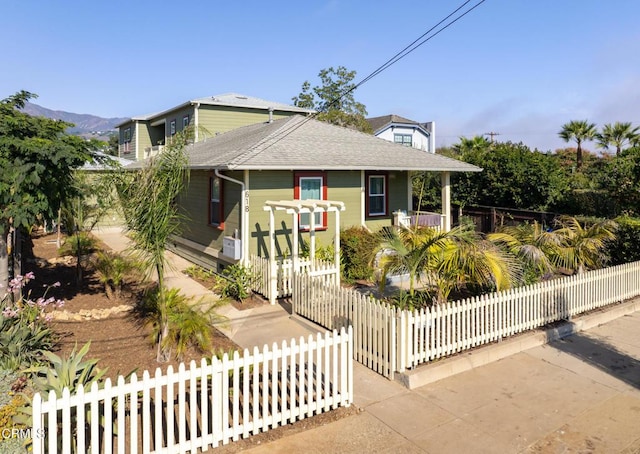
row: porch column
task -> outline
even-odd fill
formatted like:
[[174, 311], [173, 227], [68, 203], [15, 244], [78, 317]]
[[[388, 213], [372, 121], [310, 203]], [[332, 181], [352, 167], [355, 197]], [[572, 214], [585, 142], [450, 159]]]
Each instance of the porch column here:
[[277, 266], [275, 254], [275, 219], [273, 206], [269, 211], [269, 265], [270, 269], [269, 280], [269, 300], [271, 304], [275, 304], [277, 295]]
[[442, 172], [441, 177], [441, 183], [442, 217], [442, 228], [445, 233], [451, 230], [451, 199], [450, 176], [450, 172]]
[[361, 170], [360, 200], [360, 220], [361, 226], [366, 227], [366, 219], [365, 215], [366, 209], [366, 182], [365, 171]]

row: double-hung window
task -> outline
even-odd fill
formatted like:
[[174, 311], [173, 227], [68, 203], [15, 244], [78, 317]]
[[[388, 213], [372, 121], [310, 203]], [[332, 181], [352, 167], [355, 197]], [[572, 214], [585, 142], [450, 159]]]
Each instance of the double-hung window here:
[[176, 120], [172, 120], [170, 123], [170, 135], [172, 136], [176, 134]]
[[[311, 199], [316, 200], [326, 200], [327, 191], [326, 182], [326, 173], [322, 172], [300, 172], [295, 174], [294, 199], [305, 200]], [[314, 223], [316, 228], [326, 228], [327, 224], [326, 213], [315, 213]], [[309, 229], [311, 222], [310, 213], [301, 213], [299, 219], [300, 229]]]
[[411, 147], [412, 145], [412, 135], [410, 134], [394, 134], [394, 142], [401, 145]]
[[209, 219], [209, 224], [221, 228], [223, 227], [223, 213], [222, 182], [220, 178], [212, 176], [209, 182], [210, 189]]
[[189, 115], [184, 115], [182, 121], [182, 128], [183, 130], [187, 128], [188, 128], [189, 124]]
[[387, 182], [387, 174], [367, 174], [367, 216], [383, 216], [387, 214]]

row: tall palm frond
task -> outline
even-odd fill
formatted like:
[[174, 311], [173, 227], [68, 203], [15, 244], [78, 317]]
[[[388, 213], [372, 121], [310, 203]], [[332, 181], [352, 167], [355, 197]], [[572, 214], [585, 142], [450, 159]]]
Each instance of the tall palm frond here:
[[618, 225], [612, 220], [600, 220], [590, 223], [583, 223], [574, 217], [562, 216], [557, 221], [559, 228], [556, 232], [565, 239], [565, 246], [559, 249], [556, 262], [560, 265], [580, 273], [587, 269], [599, 268], [605, 264], [608, 258], [606, 251], [607, 243], [615, 239], [615, 233]]
[[557, 256], [559, 251], [564, 245], [564, 240], [562, 236], [553, 231], [547, 230], [538, 221], [531, 224], [523, 224], [516, 226], [505, 226], [499, 229], [497, 232], [488, 234], [487, 239], [495, 244], [504, 248], [521, 260], [526, 268], [535, 270], [538, 275], [542, 275], [553, 272], [556, 269], [552, 259]]

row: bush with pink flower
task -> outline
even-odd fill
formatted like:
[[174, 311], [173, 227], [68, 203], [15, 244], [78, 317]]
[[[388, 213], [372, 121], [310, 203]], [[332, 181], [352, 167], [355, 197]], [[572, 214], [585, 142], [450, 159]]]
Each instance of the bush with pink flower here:
[[59, 282], [46, 287], [43, 295], [34, 299], [30, 291], [24, 294], [25, 286], [36, 278], [31, 271], [23, 276], [17, 276], [9, 282], [8, 291], [0, 302], [0, 369], [17, 370], [38, 364], [43, 361], [42, 351], [51, 349], [55, 341], [53, 332], [48, 325], [52, 317], [51, 311], [63, 306], [63, 301], [47, 295], [51, 288], [60, 286]]

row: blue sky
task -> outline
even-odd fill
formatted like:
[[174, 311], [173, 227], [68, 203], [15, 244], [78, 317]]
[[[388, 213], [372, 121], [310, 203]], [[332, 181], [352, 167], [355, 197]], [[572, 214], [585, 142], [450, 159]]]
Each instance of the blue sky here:
[[[393, 2], [332, 0], [324, 1], [249, 1], [229, 2], [193, 0], [185, 3], [157, 1], [3, 1], [0, 40], [4, 44], [0, 80], [0, 99], [23, 89], [39, 94], [36, 103], [48, 108], [109, 117], [125, 117], [162, 110], [197, 97], [233, 92], [289, 103], [305, 79], [315, 85], [319, 69], [342, 65], [357, 71], [359, 81], [461, 4], [462, 0], [432, 0]], [[419, 121], [437, 121], [437, 146], [454, 144], [460, 135], [470, 137], [492, 131], [500, 133], [498, 140], [520, 141], [544, 151], [566, 145], [556, 135], [564, 122], [585, 118], [600, 125], [625, 120], [640, 126], [640, 3], [636, 0], [487, 0], [481, 6], [358, 90], [355, 98], [367, 106], [370, 117], [394, 113]]]

